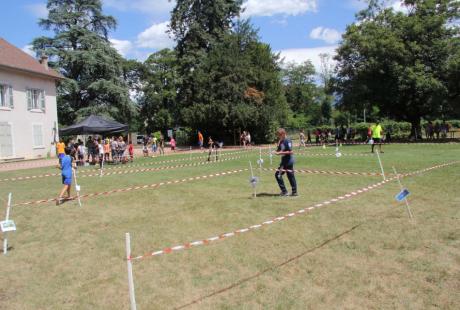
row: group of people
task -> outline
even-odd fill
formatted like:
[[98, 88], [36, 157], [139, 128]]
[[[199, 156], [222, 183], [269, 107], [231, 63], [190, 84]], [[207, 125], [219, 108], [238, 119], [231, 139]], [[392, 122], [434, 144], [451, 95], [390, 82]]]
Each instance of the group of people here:
[[[143, 138], [143, 153], [144, 157], [148, 157], [149, 155], [149, 151], [150, 151], [155, 155], [158, 151], [160, 155], [164, 155], [165, 141], [163, 134], [160, 134], [160, 137], [158, 138], [154, 135], [145, 135]], [[176, 148], [176, 142], [174, 138], [175, 137], [171, 137], [170, 143], [171, 147], [171, 150], [175, 152]]]
[[443, 138], [443, 139], [448, 138], [450, 132], [450, 138], [454, 138], [455, 131], [451, 131], [451, 125], [444, 120], [441, 122], [443, 123], [435, 122], [435, 124], [431, 121], [428, 122], [425, 127], [425, 135], [427, 139], [431, 140]]
[[86, 163], [93, 164], [99, 163], [102, 167], [103, 162], [112, 163], [125, 163], [134, 159], [134, 147], [132, 142], [130, 139], [127, 144], [123, 136], [107, 138], [104, 139], [100, 137], [96, 138], [89, 136], [85, 144], [79, 138], [77, 142], [70, 140], [66, 146], [62, 139], [60, 141], [56, 146], [59, 159], [60, 158], [65, 155], [65, 147], [70, 148], [70, 155], [78, 166], [82, 166]]
[[[319, 145], [329, 143], [327, 142], [334, 141], [340, 143], [351, 140], [355, 140], [356, 131], [350, 127], [346, 128], [342, 125], [343, 126], [338, 126], [333, 130], [316, 128], [313, 132], [315, 139], [315, 144]], [[309, 128], [307, 131], [301, 130], [299, 134], [299, 147], [306, 147], [307, 144], [312, 144], [312, 132]]]

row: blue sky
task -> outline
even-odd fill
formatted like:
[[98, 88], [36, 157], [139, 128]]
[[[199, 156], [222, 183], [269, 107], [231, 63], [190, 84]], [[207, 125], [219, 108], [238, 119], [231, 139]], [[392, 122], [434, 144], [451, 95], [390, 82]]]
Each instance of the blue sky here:
[[[364, 7], [362, 0], [245, 0], [244, 5], [247, 9], [243, 17], [249, 17], [259, 31], [262, 41], [269, 43], [274, 51], [280, 52], [286, 61], [293, 61], [300, 62], [310, 58], [318, 68], [320, 53], [326, 53], [333, 54], [342, 34], [345, 30], [346, 26], [354, 21], [355, 12]], [[111, 41], [124, 57], [143, 60], [151, 53], [162, 48], [171, 47], [175, 44], [165, 33], [169, 17], [169, 12], [175, 3], [167, 0], [103, 0], [105, 14], [113, 15], [118, 20], [118, 28], [110, 34]], [[46, 16], [46, 0], [0, 0], [10, 2], [2, 7], [2, 18], [0, 18], [0, 36], [15, 45], [26, 50], [31, 41], [36, 37], [49, 34], [37, 25], [38, 18]], [[394, 4], [397, 0], [388, 0]]]

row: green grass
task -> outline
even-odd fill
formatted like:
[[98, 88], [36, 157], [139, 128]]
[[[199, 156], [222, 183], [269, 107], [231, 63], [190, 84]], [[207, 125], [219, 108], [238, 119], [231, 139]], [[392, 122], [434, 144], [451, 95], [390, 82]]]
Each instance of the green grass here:
[[[172, 309], [200, 300], [187, 308], [198, 309], [395, 309], [456, 309], [460, 301], [458, 294], [460, 287], [460, 194], [460, 164], [445, 168], [404, 179], [403, 183], [411, 192], [410, 201], [416, 221], [410, 222], [403, 205], [397, 203], [393, 197], [399, 190], [398, 183], [392, 182], [372, 191], [248, 233], [193, 249], [133, 262], [138, 309]], [[82, 209], [73, 201], [57, 207], [52, 204], [13, 207], [11, 215], [19, 230], [9, 235], [11, 249], [7, 256], [0, 256], [0, 309], [127, 309], [129, 305], [124, 237], [125, 232], [131, 232], [133, 256], [243, 228], [301, 209], [380, 181], [381, 177], [368, 177], [296, 174], [301, 196], [297, 198], [262, 197], [251, 199], [252, 190], [248, 183], [249, 171], [241, 173], [149, 189], [84, 199]], [[206, 175], [229, 170], [248, 168], [248, 161], [256, 162], [259, 152], [233, 156], [250, 156], [214, 164], [132, 174], [80, 178], [82, 194]], [[394, 165], [401, 173], [408, 172], [459, 159], [460, 145], [391, 145], [385, 147], [382, 158], [387, 174]], [[338, 171], [381, 172], [376, 158], [367, 156], [326, 157], [298, 155], [296, 168]], [[5, 200], [9, 191], [13, 192], [14, 203], [55, 197], [61, 188], [60, 176], [40, 179], [0, 183], [0, 197]], [[149, 164], [148, 168], [190, 163], [188, 154], [152, 159], [139, 159], [136, 163]], [[263, 172], [257, 192], [274, 194], [279, 192], [272, 172]], [[54, 167], [0, 173], [0, 179], [57, 172]], [[362, 153], [370, 151], [367, 146], [347, 146], [342, 148], [343, 153]], [[306, 153], [334, 153], [334, 148], [310, 148]], [[176, 163], [154, 164], [165, 159], [185, 159]], [[270, 166], [267, 155], [264, 166]], [[116, 170], [130, 170], [125, 167]]]

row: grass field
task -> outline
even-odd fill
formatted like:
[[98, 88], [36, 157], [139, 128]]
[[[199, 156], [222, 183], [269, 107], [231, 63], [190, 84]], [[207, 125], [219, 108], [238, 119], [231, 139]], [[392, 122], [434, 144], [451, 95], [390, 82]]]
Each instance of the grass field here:
[[[393, 181], [373, 190], [237, 236], [191, 249], [134, 261], [134, 275], [138, 309], [440, 309], [457, 309], [460, 302], [460, 165], [453, 165], [402, 179], [403, 184], [412, 192], [409, 198], [415, 221], [410, 221], [403, 205], [393, 198], [400, 190], [397, 182]], [[0, 309], [129, 309], [129, 303], [125, 250], [125, 233], [130, 231], [133, 256], [139, 255], [245, 228], [354, 191], [381, 181], [382, 177], [324, 174], [296, 174], [300, 196], [284, 198], [271, 196], [279, 193], [272, 171], [263, 171], [257, 189], [261, 197], [254, 199], [249, 182], [250, 171], [246, 171], [83, 199], [81, 209], [74, 200], [57, 207], [52, 203], [14, 206], [10, 214], [19, 229], [7, 237], [11, 247], [7, 256], [0, 255]], [[79, 169], [79, 181], [83, 194], [162, 183], [247, 168], [249, 159], [255, 164], [258, 150], [247, 153], [237, 153], [220, 156], [228, 161], [192, 166], [203, 161], [194, 154], [191, 161], [188, 154], [136, 160], [136, 167], [120, 166], [105, 172], [122, 172], [126, 174], [87, 177], [94, 168]], [[439, 145], [385, 145], [382, 160], [387, 174], [394, 165], [400, 174], [460, 160], [460, 144]], [[296, 156], [296, 169], [380, 173], [377, 157], [369, 155], [369, 146], [345, 146], [340, 150], [347, 155], [342, 157], [314, 155], [334, 152], [334, 148], [309, 148]], [[13, 181], [5, 179], [60, 172], [53, 167], [0, 173], [0, 202], [4, 207], [8, 192], [13, 192], [13, 204], [56, 197], [61, 187], [59, 176]], [[181, 165], [185, 167], [132, 173], [128, 170]], [[264, 156], [264, 167], [270, 168], [268, 156]], [[166, 160], [175, 160], [170, 163], [158, 163]], [[274, 158], [273, 169], [279, 160]]]

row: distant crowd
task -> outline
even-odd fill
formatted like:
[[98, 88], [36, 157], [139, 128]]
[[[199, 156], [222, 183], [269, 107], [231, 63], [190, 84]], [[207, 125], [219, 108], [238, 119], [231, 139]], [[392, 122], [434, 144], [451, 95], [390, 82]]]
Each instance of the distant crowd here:
[[450, 138], [454, 138], [455, 132], [451, 130], [451, 125], [443, 120], [442, 123], [436, 122], [433, 125], [433, 122], [429, 121], [426, 125], [424, 129], [425, 129], [425, 135], [427, 139], [431, 140], [443, 138], [443, 139], [448, 138], [450, 133]]
[[76, 142], [72, 138], [66, 145], [62, 139], [56, 145], [58, 156], [60, 159], [65, 156], [65, 147], [69, 149], [71, 158], [76, 162], [77, 166], [82, 166], [86, 164], [98, 164], [102, 167], [103, 162], [116, 164], [121, 163], [132, 162], [134, 158], [134, 147], [132, 141], [127, 139], [122, 136], [102, 139], [103, 138], [89, 136], [85, 144], [80, 138]]

